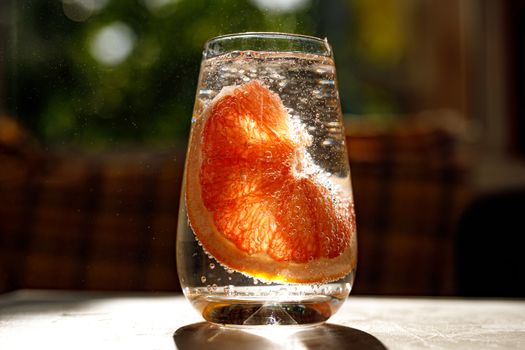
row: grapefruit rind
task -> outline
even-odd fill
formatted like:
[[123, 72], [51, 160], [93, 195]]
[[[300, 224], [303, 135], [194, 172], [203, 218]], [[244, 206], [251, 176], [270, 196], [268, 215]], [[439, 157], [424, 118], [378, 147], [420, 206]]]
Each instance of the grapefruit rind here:
[[322, 257], [299, 263], [288, 260], [279, 261], [265, 252], [258, 252], [250, 254], [240, 248], [216, 228], [214, 214], [204, 206], [201, 182], [201, 170], [203, 165], [202, 138], [204, 128], [214, 105], [224, 97], [233, 94], [238, 87], [225, 87], [214, 99], [199, 117], [195, 119], [189, 142], [188, 157], [185, 180], [186, 184], [185, 198], [189, 222], [198, 240], [206, 251], [225, 267], [264, 281], [294, 283], [323, 283], [340, 279], [356, 268], [356, 247], [355, 222], [353, 204], [349, 203], [350, 231], [350, 236], [345, 248], [338, 256], [329, 258]]

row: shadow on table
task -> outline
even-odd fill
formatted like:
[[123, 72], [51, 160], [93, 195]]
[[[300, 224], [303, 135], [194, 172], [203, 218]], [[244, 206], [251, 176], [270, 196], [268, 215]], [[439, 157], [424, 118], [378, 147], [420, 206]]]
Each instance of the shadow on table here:
[[243, 349], [255, 350], [272, 348], [293, 349], [299, 348], [304, 349], [342, 349], [347, 348], [355, 350], [364, 349], [386, 349], [383, 343], [373, 336], [360, 330], [339, 325], [329, 324], [303, 328], [284, 328], [278, 327], [239, 329], [223, 327], [205, 322], [185, 326], [178, 329], [173, 336], [177, 348], [182, 350], [191, 349], [226, 349], [230, 350]]

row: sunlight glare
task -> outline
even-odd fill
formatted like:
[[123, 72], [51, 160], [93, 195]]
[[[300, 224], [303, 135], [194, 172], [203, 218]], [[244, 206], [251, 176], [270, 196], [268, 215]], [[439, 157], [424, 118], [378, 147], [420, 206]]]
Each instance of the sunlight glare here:
[[62, 0], [63, 10], [65, 15], [70, 19], [74, 21], [81, 22], [86, 20], [95, 13], [103, 9], [107, 4], [109, 0]]
[[166, 6], [166, 5], [173, 4], [179, 1], [180, 0], [143, 0], [144, 4], [148, 9], [148, 10], [152, 12], [156, 12]]
[[284, 13], [285, 12], [293, 12], [303, 8], [307, 6], [310, 2], [310, 0], [252, 0], [250, 1], [261, 10], [266, 10], [272, 12]]
[[127, 24], [116, 21], [102, 28], [95, 36], [91, 42], [90, 49], [90, 53], [96, 60], [105, 65], [110, 66], [114, 66], [119, 64], [127, 58], [133, 49], [135, 42], [135, 34]]
[[300, 341], [299, 337], [293, 337], [298, 333], [305, 331], [306, 327], [282, 326], [268, 326], [266, 327], [258, 327], [243, 329], [244, 332], [250, 333], [257, 336], [262, 337], [275, 344], [282, 348], [291, 348], [301, 350], [308, 348]]

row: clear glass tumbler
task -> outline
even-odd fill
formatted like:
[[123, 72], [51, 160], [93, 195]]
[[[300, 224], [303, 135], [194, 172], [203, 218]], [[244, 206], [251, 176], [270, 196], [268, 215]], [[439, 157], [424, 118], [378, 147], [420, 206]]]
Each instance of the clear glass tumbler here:
[[338, 310], [352, 289], [357, 259], [357, 243], [350, 173], [332, 50], [327, 41], [315, 37], [278, 33], [242, 33], [217, 37], [205, 43], [198, 84], [182, 190], [177, 237], [177, 263], [180, 282], [186, 297], [207, 321], [225, 325], [251, 326], [258, 325], [298, 325], [323, 323]]

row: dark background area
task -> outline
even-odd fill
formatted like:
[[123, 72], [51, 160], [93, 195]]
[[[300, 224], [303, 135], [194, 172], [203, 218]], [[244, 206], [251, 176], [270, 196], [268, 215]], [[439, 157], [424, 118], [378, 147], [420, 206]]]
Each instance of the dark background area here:
[[202, 49], [206, 40], [217, 35], [248, 31], [278, 31], [327, 37], [334, 49], [356, 202], [359, 245], [359, 267], [354, 292], [360, 294], [421, 295], [463, 295], [525, 297], [522, 256], [525, 228], [520, 216], [525, 207], [525, 7], [522, 1], [456, 0], [433, 1], [427, 0], [287, 0], [206, 1], [202, 0], [102, 0], [22, 1], [8, 0], [0, 3], [0, 291], [28, 288], [170, 291], [179, 291], [174, 254], [180, 185]]

